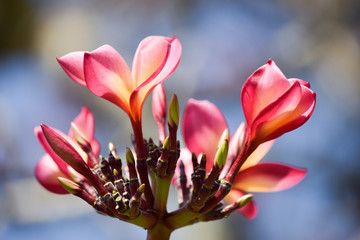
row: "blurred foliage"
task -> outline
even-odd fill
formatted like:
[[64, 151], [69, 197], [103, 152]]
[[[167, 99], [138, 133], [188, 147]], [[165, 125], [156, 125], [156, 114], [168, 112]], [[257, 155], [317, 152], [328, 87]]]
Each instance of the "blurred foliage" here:
[[21, 51], [28, 50], [32, 48], [35, 34], [34, 30], [35, 26], [34, 12], [30, 5], [29, 1], [23, 0], [0, 0], [0, 30], [1, 34], [0, 41], [0, 55], [6, 53], [10, 53], [14, 51]]

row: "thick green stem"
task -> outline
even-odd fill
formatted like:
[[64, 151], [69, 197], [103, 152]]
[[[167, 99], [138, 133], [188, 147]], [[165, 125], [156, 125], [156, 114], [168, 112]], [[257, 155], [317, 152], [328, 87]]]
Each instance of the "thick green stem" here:
[[156, 216], [151, 213], [149, 213], [145, 211], [141, 211], [139, 216], [137, 218], [133, 219], [130, 219], [124, 220], [130, 223], [134, 224], [147, 229], [151, 228], [154, 226], [155, 226], [157, 220]]
[[154, 209], [159, 212], [160, 215], [164, 215], [162, 214], [166, 212], [166, 207], [168, 198], [169, 190], [171, 182], [171, 178], [167, 177], [164, 178], [158, 177], [157, 180], [156, 194], [155, 196]]
[[164, 220], [167, 224], [169, 226], [174, 229], [176, 229], [189, 225], [189, 222], [191, 222], [195, 219], [201, 215], [201, 214], [190, 210], [187, 204], [185, 206], [175, 211], [170, 213], [166, 216]]
[[170, 238], [170, 236], [173, 230], [168, 228], [167, 226], [161, 223], [159, 223], [153, 228], [148, 230], [147, 235], [147, 240], [169, 240]]

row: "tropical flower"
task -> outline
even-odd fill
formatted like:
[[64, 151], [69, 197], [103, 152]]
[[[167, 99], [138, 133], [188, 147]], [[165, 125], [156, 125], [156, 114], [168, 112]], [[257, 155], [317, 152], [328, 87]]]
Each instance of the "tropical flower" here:
[[141, 117], [142, 107], [145, 99], [152, 89], [162, 82], [171, 75], [176, 68], [180, 60], [181, 54], [181, 46], [179, 40], [175, 37], [150, 36], [144, 39], [137, 48], [133, 62], [132, 72], [118, 52], [109, 45], [102, 46], [91, 52], [72, 52], [58, 59], [59, 63], [72, 80], [83, 86], [85, 86], [96, 95], [105, 99], [117, 105], [127, 113], [133, 124], [137, 124], [141, 123]]
[[165, 91], [163, 85], [164, 84], [159, 84], [158, 86], [154, 88], [152, 95], [152, 110], [156, 125], [157, 124], [159, 141], [163, 143], [166, 137], [166, 98]]
[[[37, 126], [34, 130], [36, 136], [47, 154], [46, 154], [40, 159], [35, 168], [35, 175], [40, 184], [49, 191], [60, 194], [66, 194], [70, 192], [65, 190], [59, 182], [57, 177], [71, 179], [70, 175], [78, 174], [65, 162], [57, 155], [49, 144], [41, 127]], [[56, 129], [52, 128], [55, 132], [65, 139], [79, 154], [86, 163], [90, 166], [91, 164], [88, 154], [83, 151], [81, 146], [76, 141], [86, 141], [86, 144], [89, 144], [94, 155], [93, 159], [97, 159], [100, 150], [100, 146], [98, 142], [94, 137], [94, 119], [92, 114], [88, 108], [83, 107], [79, 115], [73, 120], [71, 129], [67, 135]]]
[[[182, 149], [180, 158], [184, 163], [188, 181], [192, 172], [191, 151], [197, 155], [201, 153], [205, 153], [207, 158], [206, 171], [209, 173], [214, 164], [214, 160], [218, 145], [224, 130], [229, 128], [222, 113], [215, 105], [208, 101], [201, 101], [190, 99], [184, 111], [182, 122], [182, 133], [187, 149]], [[260, 145], [249, 157], [238, 173], [235, 180], [231, 192], [223, 199], [228, 203], [232, 203], [249, 192], [271, 192], [283, 190], [291, 187], [295, 185], [303, 179], [306, 173], [305, 169], [290, 166], [278, 163], [258, 163], [272, 146], [273, 141], [269, 141]], [[241, 140], [243, 137], [245, 128], [242, 123], [236, 132], [230, 140], [227, 163], [232, 162], [241, 147]], [[257, 209], [255, 204], [252, 200], [239, 210], [245, 217], [250, 218], [256, 217]]]
[[250, 140], [254, 145], [259, 144], [276, 138], [287, 132], [294, 130], [306, 122], [314, 111], [316, 94], [310, 88], [309, 83], [299, 79], [287, 79], [281, 71], [271, 59], [266, 64], [254, 72], [247, 80], [242, 88], [241, 97], [241, 101], [247, 124]]

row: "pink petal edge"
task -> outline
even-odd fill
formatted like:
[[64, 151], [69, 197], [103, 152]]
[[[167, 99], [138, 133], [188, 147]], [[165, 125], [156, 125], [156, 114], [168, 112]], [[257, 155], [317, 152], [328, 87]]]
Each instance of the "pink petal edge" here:
[[209, 171], [213, 165], [213, 161], [217, 150], [219, 140], [222, 135], [224, 130], [228, 128], [226, 121], [223, 115], [219, 109], [212, 103], [208, 101], [204, 100], [199, 101], [194, 99], [189, 99], [184, 111], [181, 124], [182, 128], [182, 135], [186, 145], [190, 152], [194, 152], [197, 156], [201, 153], [206, 154], [207, 160], [207, 171]]
[[233, 188], [241, 190], [248, 192], [275, 192], [284, 190], [290, 188], [294, 186], [298, 183], [305, 177], [306, 173], [306, 169], [283, 164], [275, 163], [262, 163], [251, 167], [239, 172], [234, 181]]
[[63, 56], [64, 57], [57, 58], [57, 60], [60, 65], [70, 78], [77, 83], [83, 86], [87, 86], [85, 81], [83, 64], [84, 60], [84, 51], [78, 51], [76, 52], [72, 52]]
[[59, 182], [57, 178], [59, 177], [68, 178], [59, 168], [58, 166], [52, 159], [48, 154], [46, 154], [40, 159], [36, 165], [35, 170], [35, 175], [39, 183], [46, 189], [51, 192], [58, 194], [68, 194], [69, 192], [65, 190]]

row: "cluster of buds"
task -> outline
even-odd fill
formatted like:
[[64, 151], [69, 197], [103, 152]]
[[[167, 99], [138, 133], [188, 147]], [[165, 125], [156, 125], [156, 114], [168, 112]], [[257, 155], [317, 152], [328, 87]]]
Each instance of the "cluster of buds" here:
[[[99, 155], [100, 147], [94, 136], [94, 121], [92, 113], [85, 107], [73, 121], [68, 135], [43, 124], [35, 129], [36, 136], [47, 153], [38, 163], [35, 171], [38, 181], [49, 191], [60, 194], [70, 193], [82, 199], [95, 208], [98, 212], [139, 226], [148, 230], [148, 239], [169, 239], [171, 232], [179, 228], [202, 221], [216, 220], [226, 217], [234, 211], [238, 211], [248, 218], [254, 218], [257, 212], [251, 192], [267, 192], [284, 190], [295, 185], [303, 179], [306, 173], [305, 169], [277, 163], [258, 163], [270, 148], [275, 138], [304, 124], [312, 114], [315, 104], [315, 95], [307, 82], [299, 79], [287, 79], [271, 60], [252, 74], [242, 87], [241, 98], [247, 124], [242, 123], [231, 138], [226, 121], [220, 110], [210, 102], [191, 99], [186, 106], [180, 124], [179, 101], [174, 93], [168, 108], [162, 83], [177, 67], [181, 54], [181, 45], [176, 37], [170, 38], [156, 36], [146, 38], [141, 42], [135, 55], [132, 73], [122, 58], [112, 47], [105, 45], [92, 52], [73, 52], [57, 60], [67, 74], [77, 83], [88, 88], [95, 94], [117, 105], [128, 114], [133, 130], [132, 141], [133, 149], [126, 148], [126, 166], [121, 159], [113, 143], [108, 144], [109, 154], [107, 158]], [[153, 91], [152, 109], [158, 130], [158, 145], [151, 138], [145, 140], [142, 133], [141, 116], [143, 103], [150, 91]], [[171, 184], [175, 185], [178, 191], [179, 209], [170, 212], [166, 209]], [[180, 125], [186, 147], [181, 147], [176, 134]]]

